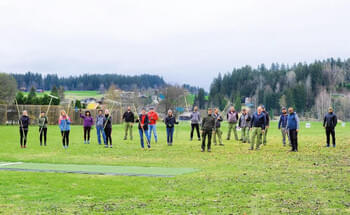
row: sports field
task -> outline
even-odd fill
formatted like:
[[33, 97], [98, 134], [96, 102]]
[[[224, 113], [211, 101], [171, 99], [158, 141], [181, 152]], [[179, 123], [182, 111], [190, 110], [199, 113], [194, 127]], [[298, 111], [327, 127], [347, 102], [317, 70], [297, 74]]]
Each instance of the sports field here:
[[[248, 145], [234, 141], [224, 141], [225, 146], [213, 146], [213, 152], [200, 153], [200, 141], [189, 142], [189, 124], [183, 123], [176, 128], [174, 145], [170, 147], [166, 144], [165, 128], [162, 124], [158, 128], [159, 143], [155, 144], [152, 138], [152, 150], [144, 150], [140, 148], [136, 125], [134, 129], [134, 141], [122, 141], [124, 129], [119, 124], [113, 127], [113, 148], [107, 148], [97, 145], [95, 130], [92, 130], [92, 144], [83, 145], [83, 130], [81, 126], [72, 126], [70, 147], [65, 151], [60, 142], [61, 137], [57, 126], [50, 126], [48, 130], [48, 147], [39, 147], [38, 127], [30, 127], [28, 148], [20, 149], [18, 139], [19, 131], [18, 127], [0, 126], [0, 168], [5, 168], [4, 163], [17, 163], [19, 170], [0, 170], [0, 214], [214, 214], [350, 214], [350, 139], [349, 125], [337, 127], [337, 148], [325, 148], [325, 135], [320, 123], [312, 123], [310, 129], [305, 129], [305, 123], [301, 124], [302, 128], [299, 135], [299, 153], [288, 153], [288, 147], [283, 147], [277, 125], [274, 121], [268, 134], [268, 144], [259, 151], [248, 151]], [[37, 170], [41, 168], [48, 170], [65, 170], [52, 172], [27, 170]], [[225, 138], [227, 127], [224, 123], [223, 129]], [[152, 177], [158, 173], [162, 176], [172, 177]], [[126, 174], [102, 174], [112, 172]]]

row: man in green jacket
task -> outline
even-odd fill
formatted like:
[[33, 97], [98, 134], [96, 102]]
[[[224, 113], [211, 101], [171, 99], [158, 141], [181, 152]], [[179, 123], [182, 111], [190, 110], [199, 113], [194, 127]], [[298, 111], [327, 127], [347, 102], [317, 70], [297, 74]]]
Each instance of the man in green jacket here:
[[208, 110], [208, 114], [202, 121], [201, 127], [202, 133], [202, 144], [201, 149], [202, 147], [202, 153], [203, 151], [204, 153], [206, 144], [205, 145], [206, 138], [208, 138], [207, 151], [210, 152], [211, 152], [211, 142], [212, 134], [214, 130], [215, 124], [215, 119], [212, 115], [212, 110], [210, 107]]

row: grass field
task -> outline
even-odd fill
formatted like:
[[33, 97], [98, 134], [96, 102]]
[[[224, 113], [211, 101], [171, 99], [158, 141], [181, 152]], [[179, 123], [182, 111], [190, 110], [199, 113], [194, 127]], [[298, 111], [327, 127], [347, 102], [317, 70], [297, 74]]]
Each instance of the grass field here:
[[[64, 94], [65, 94], [65, 98], [79, 99], [92, 98], [100, 98], [104, 95], [101, 94], [97, 91], [65, 91]], [[36, 93], [39, 97], [44, 95], [50, 93], [48, 90], [47, 92], [41, 93]], [[24, 95], [26, 95], [30, 92], [23, 92]]]
[[[337, 148], [325, 148], [325, 135], [320, 123], [312, 123], [311, 129], [306, 129], [303, 123], [299, 136], [299, 153], [288, 153], [288, 147], [282, 147], [280, 134], [274, 121], [268, 135], [268, 144], [259, 151], [248, 151], [248, 145], [234, 141], [224, 141], [225, 147], [213, 146], [213, 153], [200, 153], [200, 141], [189, 142], [189, 124], [183, 123], [176, 128], [174, 146], [170, 147], [165, 144], [165, 129], [163, 125], [158, 127], [159, 143], [152, 143], [152, 150], [140, 150], [137, 131], [134, 127], [134, 141], [122, 141], [123, 130], [120, 124], [113, 127], [113, 149], [97, 146], [95, 130], [92, 130], [92, 144], [84, 145], [82, 140], [83, 130], [81, 126], [73, 126], [71, 133], [71, 145], [67, 151], [61, 147], [58, 126], [49, 126], [49, 139], [47, 147], [40, 147], [38, 141], [38, 127], [30, 127], [28, 149], [20, 149], [18, 141], [18, 127], [0, 126], [0, 162], [21, 162], [55, 164], [111, 165], [120, 166], [187, 168], [194, 168], [198, 171], [169, 178], [163, 177], [118, 176], [57, 173], [0, 171], [0, 214], [169, 214], [350, 214], [350, 172], [349, 127], [337, 127]], [[223, 129], [225, 138], [228, 127], [224, 124]]]

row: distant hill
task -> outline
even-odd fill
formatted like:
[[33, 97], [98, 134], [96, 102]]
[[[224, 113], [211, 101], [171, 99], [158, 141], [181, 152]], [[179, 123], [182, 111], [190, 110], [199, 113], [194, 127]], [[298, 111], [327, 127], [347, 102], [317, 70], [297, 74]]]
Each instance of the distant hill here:
[[55, 73], [54, 75], [50, 74], [45, 76], [37, 73], [28, 72], [24, 74], [12, 74], [15, 79], [16, 79], [19, 89], [25, 89], [29, 91], [33, 85], [36, 89], [50, 90], [54, 86], [63, 86], [67, 90], [100, 90], [107, 89], [113, 84], [119, 88], [123, 90], [132, 90], [136, 88], [139, 89], [158, 88], [163, 87], [167, 84], [162, 77], [155, 75], [150, 75], [146, 74], [130, 76], [126, 75], [112, 74], [88, 74], [76, 76], [64, 77], [59, 77]]

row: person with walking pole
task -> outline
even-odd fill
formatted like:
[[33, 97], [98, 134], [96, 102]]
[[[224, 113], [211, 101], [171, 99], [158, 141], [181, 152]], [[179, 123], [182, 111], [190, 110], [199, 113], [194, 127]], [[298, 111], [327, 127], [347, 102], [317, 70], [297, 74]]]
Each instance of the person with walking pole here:
[[337, 124], [337, 118], [336, 114], [333, 113], [333, 108], [331, 107], [329, 107], [328, 112], [325, 116], [324, 118], [323, 127], [325, 128], [327, 140], [327, 144], [326, 147], [330, 147], [330, 134], [332, 137], [332, 142], [334, 148], [336, 146], [335, 129], [335, 128]]
[[138, 126], [140, 138], [141, 148], [144, 149], [144, 140], [143, 136], [145, 135], [146, 137], [147, 147], [150, 148], [151, 148], [149, 135], [148, 131], [149, 119], [145, 109], [143, 108], [140, 115], [139, 115], [137, 120], [135, 121], [138, 122]]
[[218, 139], [220, 147], [225, 145], [222, 143], [222, 138], [221, 123], [223, 120], [222, 116], [220, 115], [219, 110], [220, 109], [216, 108], [215, 107], [213, 116], [215, 120], [214, 132], [213, 133], [214, 137], [213, 141], [216, 146], [217, 144], [217, 137]]
[[249, 127], [251, 119], [251, 118], [246, 109], [244, 108], [243, 107], [241, 116], [239, 118], [238, 127], [241, 128], [241, 139], [243, 143], [250, 142], [249, 139]]
[[286, 144], [286, 140], [288, 137], [289, 145], [291, 145], [289, 138], [289, 134], [287, 128], [287, 119], [288, 117], [287, 110], [284, 106], [282, 109], [282, 115], [281, 113], [280, 118], [278, 124], [278, 129], [282, 130], [281, 131], [282, 136], [283, 140], [283, 145], [285, 148]]
[[38, 120], [39, 129], [40, 141], [40, 146], [42, 146], [43, 140], [44, 138], [44, 146], [48, 145], [47, 144], [47, 129], [48, 119], [45, 112], [43, 111], [42, 111]]
[[27, 137], [30, 123], [30, 118], [28, 117], [28, 113], [25, 109], [22, 113], [22, 115], [19, 120], [20, 128], [20, 142], [21, 148], [26, 148], [27, 141]]
[[[111, 114], [107, 108], [105, 111], [105, 112], [104, 131], [106, 136], [106, 139], [105, 148], [109, 148], [108, 147], [112, 148], [112, 119]], [[109, 147], [108, 145], [109, 142]]]
[[173, 137], [175, 126], [175, 124], [178, 124], [177, 120], [176, 122], [176, 118], [173, 114], [172, 110], [169, 109], [168, 112], [168, 114], [164, 121], [166, 125], [167, 141], [168, 146], [172, 146], [173, 141]]
[[62, 110], [60, 114], [59, 122], [59, 126], [61, 131], [62, 139], [62, 144], [65, 149], [67, 149], [69, 145], [69, 140], [70, 128], [71, 120], [70, 118], [65, 111], [66, 110]]
[[190, 139], [192, 142], [193, 138], [194, 129], [196, 129], [198, 141], [202, 140], [201, 139], [200, 133], [199, 129], [200, 131], [199, 125], [201, 120], [200, 111], [199, 113], [198, 108], [199, 107], [195, 106], [193, 112], [192, 112], [190, 117], [191, 119], [191, 128]]
[[289, 135], [292, 147], [291, 152], [298, 152], [298, 136], [299, 128], [300, 128], [298, 115], [294, 112], [294, 108], [292, 107], [291, 106], [288, 110], [289, 114], [287, 120], [287, 128], [289, 132]]
[[262, 107], [262, 111], [265, 116], [266, 120], [266, 125], [265, 130], [263, 134], [263, 145], [266, 146], [267, 144], [267, 135], [269, 127], [270, 122], [270, 118], [269, 114], [266, 110], [264, 105], [260, 106]]
[[80, 118], [84, 119], [83, 120], [84, 134], [84, 144], [90, 144], [90, 132], [93, 125], [94, 124], [92, 116], [90, 111], [85, 111], [85, 114], [83, 115], [80, 109]]
[[125, 133], [124, 140], [127, 140], [128, 133], [129, 131], [130, 140], [134, 139], [133, 138], [132, 129], [133, 131], [133, 125], [135, 121], [134, 117], [134, 113], [131, 111], [131, 107], [129, 106], [128, 105], [127, 110], [123, 115], [123, 119], [125, 122]]
[[231, 130], [233, 130], [236, 142], [237, 140], [238, 142], [238, 137], [236, 128], [238, 119], [238, 112], [236, 112], [234, 107], [232, 106], [227, 114], [227, 119], [229, 124], [228, 129], [227, 141], [228, 140], [230, 140], [231, 134]]
[[262, 107], [260, 105], [257, 109], [257, 110], [258, 111], [253, 114], [250, 126], [250, 130], [252, 130], [250, 150], [254, 150], [255, 143], [255, 140], [257, 140], [256, 148], [255, 149], [258, 150], [260, 149], [260, 145], [262, 144], [262, 136], [265, 131], [266, 125], [266, 120], [265, 116], [262, 111]]
[[204, 118], [203, 118], [201, 126], [202, 134], [202, 142], [201, 151], [204, 152], [205, 150], [206, 143], [206, 139], [208, 139], [207, 147], [207, 151], [210, 152], [211, 152], [211, 144], [212, 134], [214, 131], [215, 123], [215, 119], [212, 115], [212, 110], [210, 107], [208, 110], [208, 115]]

